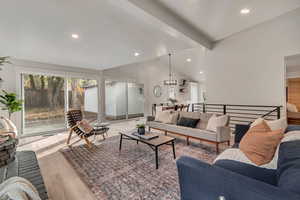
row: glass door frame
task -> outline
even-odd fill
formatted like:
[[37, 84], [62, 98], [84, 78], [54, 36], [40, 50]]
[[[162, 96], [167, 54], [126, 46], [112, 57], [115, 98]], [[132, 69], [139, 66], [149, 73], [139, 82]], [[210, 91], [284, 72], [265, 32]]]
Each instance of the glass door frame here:
[[[89, 74], [80, 73], [64, 72], [57, 73], [57, 72], [45, 70], [30, 68], [26, 69], [22, 69], [18, 69], [16, 70], [17, 74], [17, 85], [20, 87], [17, 87], [17, 94], [18, 92], [23, 100], [24, 100], [25, 96], [24, 83], [24, 74], [37, 75], [51, 76], [55, 76], [60, 77], [64, 79], [64, 109], [65, 113], [68, 111], [69, 107], [69, 101], [68, 88], [69, 90], [68, 81], [69, 79], [74, 78], [85, 79], [96, 80], [98, 89], [97, 88], [98, 96], [98, 108], [97, 119], [100, 119], [101, 114], [100, 113], [100, 109], [99, 109], [101, 101], [100, 95], [100, 81], [99, 76], [92, 76]], [[65, 128], [47, 131], [40, 132], [38, 133], [26, 134], [25, 131], [25, 104], [23, 101], [23, 104], [21, 114], [21, 122], [20, 126], [21, 128], [20, 135], [21, 137], [25, 137], [43, 135], [57, 134], [63, 131], [67, 131], [68, 129], [68, 125], [66, 115], [64, 116], [65, 120], [64, 122], [65, 124]]]
[[[133, 84], [142, 85], [144, 90], [145, 91], [145, 84], [141, 83], [137, 83], [136, 81], [128, 80], [120, 80], [105, 78], [104, 81], [104, 87], [106, 90], [105, 86], [106, 88], [106, 81], [114, 81], [120, 83], [125, 83], [125, 91], [126, 111], [125, 116], [126, 116], [124, 120], [129, 120], [133, 118], [129, 118], [129, 114], [128, 97], [128, 86], [130, 83]], [[144, 109], [143, 113], [145, 117], [145, 92], [143, 94], [144, 104]], [[106, 121], [105, 117], [106, 119], [106, 106], [104, 106], [105, 108], [104, 114], [104, 118]], [[109, 121], [115, 121], [113, 120], [106, 120]], [[106, 101], [106, 98], [104, 98], [104, 101]], [[106, 102], [104, 102], [104, 105], [106, 105]], [[104, 94], [105, 97], [106, 94]], [[107, 92], [103, 92], [105, 93]]]
[[[69, 89], [69, 85], [68, 85], [67, 81], [73, 78], [74, 79], [82, 79], [93, 80], [97, 81], [97, 89], [98, 107], [97, 120], [100, 121], [101, 119], [101, 86], [101, 82], [99, 78], [100, 77], [95, 78], [93, 77], [87, 78], [86, 76], [80, 75], [73, 75], [67, 74], [65, 78], [66, 78], [66, 82], [65, 80], [66, 86], [65, 91], [68, 91], [64, 93], [66, 94], [65, 100], [67, 105], [65, 105], [65, 113], [70, 109], [69, 102], [69, 97], [68, 93]], [[67, 120], [66, 122], [66, 127], [68, 127]], [[65, 117], [66, 119], [66, 114]]]

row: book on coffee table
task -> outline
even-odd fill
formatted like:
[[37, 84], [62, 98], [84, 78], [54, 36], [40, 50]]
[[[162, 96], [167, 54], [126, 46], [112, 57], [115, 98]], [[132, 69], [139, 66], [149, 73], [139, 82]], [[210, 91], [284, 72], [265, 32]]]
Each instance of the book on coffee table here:
[[144, 135], [140, 135], [139, 133], [135, 132], [131, 134], [133, 134], [133, 135], [145, 140], [149, 140], [154, 139], [159, 137], [159, 135], [155, 133], [147, 133]]

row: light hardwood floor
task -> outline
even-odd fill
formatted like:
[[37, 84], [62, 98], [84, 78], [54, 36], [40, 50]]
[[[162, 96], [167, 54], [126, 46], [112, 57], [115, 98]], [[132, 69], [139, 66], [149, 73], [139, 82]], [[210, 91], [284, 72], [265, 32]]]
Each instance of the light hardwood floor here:
[[[53, 136], [38, 136], [27, 138], [22, 138], [19, 145], [18, 149], [19, 151], [26, 150], [32, 150], [36, 152], [40, 166], [41, 170], [47, 189], [50, 200], [94, 200], [93, 195], [83, 181], [79, 177], [76, 172], [69, 163], [59, 151], [60, 149], [64, 148], [68, 148], [65, 143], [68, 133], [64, 132]], [[109, 133], [109, 137], [117, 135], [120, 130], [129, 129], [133, 129], [138, 122], [133, 120], [134, 121], [126, 121], [118, 123], [111, 124]], [[96, 145], [102, 138], [100, 136], [98, 140], [94, 141]], [[77, 140], [76, 136], [71, 140]], [[83, 142], [76, 144], [79, 145], [83, 144]]]
[[43, 157], [39, 159], [39, 161], [42, 172], [49, 196], [50, 200], [75, 200], [79, 199], [84, 200], [94, 200], [93, 195], [90, 191], [88, 187], [82, 182], [77, 174], [70, 164], [66, 160], [60, 152], [56, 152], [49, 155]]
[[[21, 139], [18, 149], [19, 151], [26, 150], [32, 150], [36, 152], [42, 173], [49, 196], [50, 200], [94, 200], [93, 195], [82, 180], [78, 176], [75, 171], [69, 163], [59, 151], [60, 149], [64, 148], [68, 148], [65, 143], [69, 133], [65, 132], [52, 136], [39, 136]], [[125, 121], [119, 123], [111, 124], [110, 126], [109, 137], [118, 135], [119, 131], [129, 129], [135, 128], [136, 124], [141, 122], [133, 121]], [[225, 145], [221, 145], [221, 150], [228, 147]], [[97, 145], [98, 144], [97, 140], [93, 142]], [[78, 138], [74, 136], [72, 140], [77, 139]], [[76, 144], [79, 145], [84, 144], [83, 142]], [[180, 137], [179, 135], [174, 137]], [[195, 142], [199, 142], [197, 139]], [[211, 145], [209, 142], [207, 145]], [[99, 139], [101, 140], [101, 136]]]

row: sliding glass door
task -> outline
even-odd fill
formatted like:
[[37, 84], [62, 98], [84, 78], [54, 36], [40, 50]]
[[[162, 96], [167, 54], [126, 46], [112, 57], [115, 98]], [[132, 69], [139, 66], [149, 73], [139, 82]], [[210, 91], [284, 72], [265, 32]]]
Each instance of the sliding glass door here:
[[68, 103], [69, 109], [77, 109], [82, 111], [85, 119], [89, 120], [87, 121], [97, 120], [98, 114], [98, 103], [99, 105], [98, 96], [98, 88], [97, 81], [95, 80], [85, 79], [75, 78], [71, 78], [69, 79], [68, 80]]
[[127, 111], [126, 113], [127, 107], [127, 103], [126, 96], [127, 98], [126, 92], [127, 94], [127, 83], [125, 82], [109, 81], [105, 81], [105, 111], [106, 109], [105, 118], [107, 120], [119, 120], [126, 119], [127, 117]]
[[128, 118], [144, 117], [144, 88], [142, 84], [130, 83], [128, 83]]
[[41, 132], [47, 132], [55, 130], [64, 129], [65, 127], [65, 121], [64, 117], [65, 107], [65, 94], [64, 87], [65, 81], [63, 77], [41, 75], [23, 74], [24, 108], [24, 123], [23, 125], [24, 129], [24, 133], [29, 134], [33, 134]]
[[105, 81], [105, 111], [106, 109], [105, 118], [107, 120], [119, 120], [140, 117], [144, 117], [144, 88], [142, 84], [131, 83], [127, 82], [109, 81]]
[[90, 120], [88, 121], [96, 120], [98, 116], [98, 107], [99, 103], [98, 98], [98, 87], [97, 80], [58, 76], [29, 74], [22, 74], [22, 87], [24, 103], [23, 114], [23, 134], [27, 135], [36, 134], [41, 134], [49, 132], [65, 130], [68, 127], [65, 119], [65, 111], [72, 109], [77, 109], [82, 110], [85, 119]]

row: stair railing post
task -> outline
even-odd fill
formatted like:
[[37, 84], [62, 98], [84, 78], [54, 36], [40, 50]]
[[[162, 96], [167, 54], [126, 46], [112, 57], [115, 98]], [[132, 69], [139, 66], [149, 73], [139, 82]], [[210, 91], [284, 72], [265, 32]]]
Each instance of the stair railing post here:
[[203, 103], [203, 113], [206, 113], [206, 105], [207, 104]]
[[276, 110], [277, 110], [277, 119], [280, 119], [281, 117], [281, 113], [279, 105]]
[[153, 104], [152, 107], [152, 116], [154, 116], [154, 112], [156, 115], [156, 104]]
[[223, 114], [226, 115], [227, 111], [227, 106], [225, 105], [223, 105]]

